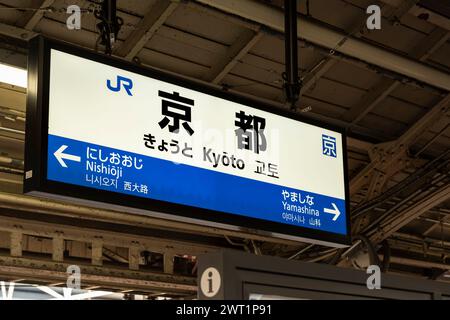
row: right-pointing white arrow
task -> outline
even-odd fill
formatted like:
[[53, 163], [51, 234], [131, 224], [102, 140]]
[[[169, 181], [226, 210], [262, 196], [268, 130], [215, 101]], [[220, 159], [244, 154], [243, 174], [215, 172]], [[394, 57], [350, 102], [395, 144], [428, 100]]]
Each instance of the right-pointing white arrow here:
[[62, 153], [69, 147], [66, 145], [62, 145], [58, 150], [54, 152], [54, 155], [62, 167], [67, 168], [67, 164], [64, 161], [64, 159], [73, 161], [77, 162], [81, 162], [81, 158], [78, 156]]
[[334, 214], [334, 216], [332, 220], [335, 221], [337, 220], [341, 213], [335, 203], [331, 203], [331, 204], [333, 207], [333, 209], [328, 208], [324, 208], [324, 211], [325, 213]]

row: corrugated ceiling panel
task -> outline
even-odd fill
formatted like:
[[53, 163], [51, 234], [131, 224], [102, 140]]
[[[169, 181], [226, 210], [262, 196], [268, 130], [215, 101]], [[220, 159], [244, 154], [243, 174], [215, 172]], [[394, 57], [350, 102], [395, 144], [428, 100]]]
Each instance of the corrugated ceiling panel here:
[[410, 53], [416, 46], [425, 41], [427, 34], [420, 32], [403, 25], [392, 25], [386, 22], [382, 24], [382, 30], [375, 30], [365, 34], [364, 38], [377, 43], [387, 48], [391, 48], [402, 52], [406, 54]]
[[438, 96], [436, 92], [420, 88], [407, 85], [399, 85], [390, 95], [411, 103], [417, 105], [419, 105], [426, 109], [430, 108], [439, 102], [442, 98]]
[[117, 2], [117, 6], [118, 10], [122, 11], [138, 16], [142, 16], [144, 15], [151, 10], [152, 6], [156, 3], [156, 0], [144, 0], [146, 1], [138, 0], [118, 0]]
[[447, 68], [450, 73], [450, 58], [449, 60], [450, 54], [450, 42], [447, 42], [430, 57], [430, 60], [438, 64]]
[[[310, 2], [310, 13], [314, 18], [332, 25], [338, 28], [343, 30], [347, 30], [354, 25], [356, 20], [360, 19], [361, 14], [364, 10], [362, 8], [355, 5], [350, 4], [349, 2], [345, 3], [339, 0], [314, 0]], [[301, 12], [306, 14], [306, 1], [300, 1], [300, 12]], [[367, 5], [362, 7], [367, 8]], [[335, 13], [339, 12], [339, 14]]]
[[232, 70], [231, 73], [245, 77], [260, 82], [266, 83], [273, 86], [281, 87], [283, 82], [281, 74], [284, 72], [284, 66], [280, 64], [262, 58], [251, 54], [247, 54]]
[[194, 9], [185, 5], [181, 4], [167, 20], [165, 24], [192, 34], [224, 44], [231, 45], [238, 37], [244, 29], [242, 27], [224, 20], [219, 19], [202, 11]]
[[6, 5], [10, 7], [23, 8], [31, 8], [35, 6], [36, 0], [1, 0], [0, 3]]
[[369, 114], [361, 120], [358, 124], [367, 128], [373, 130], [380, 132], [380, 137], [384, 136], [385, 140], [393, 140], [399, 137], [409, 126], [402, 124], [397, 121], [392, 120], [375, 114]]
[[[6, 24], [15, 25], [18, 20], [22, 17], [24, 11], [14, 10], [10, 9], [10, 7], [14, 5], [13, 4], [9, 4], [10, 2], [12, 3], [15, 1], [0, 1], [0, 22]], [[27, 6], [22, 6], [25, 7]]]
[[184, 33], [176, 29], [166, 27], [162, 27], [160, 31], [158, 31], [146, 45], [147, 48], [189, 61], [208, 67], [210, 67], [217, 61], [218, 57], [226, 51], [227, 47], [204, 39], [188, 33]]
[[184, 75], [196, 78], [202, 78], [205, 73], [209, 71], [209, 68], [188, 61], [160, 52], [155, 51], [153, 50], [145, 49], [140, 52], [138, 56], [142, 63], [155, 67], [178, 73]]
[[411, 28], [424, 33], [429, 34], [437, 27], [423, 19], [419, 19], [415, 16], [410, 14], [406, 14], [401, 18], [401, 23]]
[[338, 81], [364, 90], [368, 90], [380, 82], [383, 77], [376, 73], [348, 63], [340, 61], [336, 64], [326, 73], [326, 77], [330, 79]]
[[366, 91], [350, 86], [346, 85], [342, 83], [334, 81], [325, 77], [321, 77], [316, 83], [315, 86], [311, 88], [308, 92], [308, 96], [315, 97], [322, 100], [348, 108], [353, 105], [360, 101]]
[[267, 58], [269, 60], [275, 61], [281, 64], [284, 64], [284, 41], [281, 37], [270, 35], [264, 35], [252, 48], [249, 53], [253, 53], [259, 56]]
[[224, 79], [223, 83], [235, 90], [254, 95], [258, 97], [269, 99], [276, 101], [282, 101], [283, 92], [279, 88], [255, 82], [232, 74], [228, 74]]
[[[284, 65], [284, 45], [284, 39], [280, 36], [269, 35], [265, 35], [251, 48], [250, 53], [263, 57], [269, 60], [277, 62]], [[318, 51], [311, 47], [302, 48], [300, 41], [299, 43], [299, 68], [303, 70], [309, 70], [319, 62], [324, 57]]]
[[[425, 114], [426, 110], [423, 108], [414, 104], [408, 103], [393, 97], [387, 97], [374, 108], [371, 113], [391, 120], [396, 121], [400, 124], [407, 126], [415, 122]], [[378, 125], [383, 126], [382, 122]]]
[[311, 106], [312, 108], [312, 112], [324, 115], [325, 116], [338, 119], [346, 110], [345, 108], [337, 106], [331, 103], [318, 99], [313, 98], [315, 97], [311, 97], [307, 94], [304, 94], [301, 99], [300, 102], [302, 106]]

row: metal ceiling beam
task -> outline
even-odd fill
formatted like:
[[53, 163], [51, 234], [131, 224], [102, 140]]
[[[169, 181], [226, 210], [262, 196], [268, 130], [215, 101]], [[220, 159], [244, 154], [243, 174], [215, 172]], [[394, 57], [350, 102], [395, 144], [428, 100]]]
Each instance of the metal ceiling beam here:
[[445, 0], [419, 0], [421, 1], [417, 4], [420, 6], [439, 13], [441, 15], [449, 19], [450, 19], [450, 2]]
[[388, 239], [388, 243], [391, 249], [399, 252], [405, 252], [413, 257], [417, 257], [417, 254], [423, 256], [438, 258], [442, 259], [442, 254], [449, 254], [450, 252], [448, 249], [438, 245], [438, 244], [434, 245], [430, 245], [426, 242], [421, 242], [404, 239], [402, 239], [394, 235]]
[[[308, 71], [306, 75], [301, 78], [302, 84], [300, 93], [300, 97], [312, 88], [322, 76], [323, 76], [341, 60], [333, 56], [332, 56], [330, 52], [330, 55], [321, 60], [321, 61]], [[356, 32], [361, 29], [361, 24], [358, 24], [358, 26], [352, 30], [352, 34]]]
[[[341, 116], [341, 120], [349, 122], [351, 126], [363, 119], [368, 114], [382, 101], [392, 93], [402, 82], [384, 78], [376, 85], [370, 89], [363, 97], [360, 102], [351, 108]], [[421, 43], [413, 50], [413, 54], [411, 56], [422, 61], [426, 61], [428, 57], [448, 40], [450, 33], [442, 29], [437, 28]]]
[[344, 121], [349, 123], [349, 126], [353, 125], [361, 120], [369, 113], [382, 101], [387, 97], [401, 84], [399, 81], [383, 78], [378, 84], [369, 89], [367, 93], [363, 96], [359, 103], [352, 107], [342, 115], [340, 119]]
[[244, 28], [252, 30], [256, 32], [260, 30], [260, 25], [251, 21], [247, 20], [231, 15], [225, 13], [220, 11], [212, 10], [194, 1], [184, 1], [183, 4], [184, 7], [195, 11], [200, 14], [215, 18]]
[[402, 135], [402, 136], [392, 143], [390, 147], [386, 149], [382, 156], [377, 157], [351, 180], [350, 185], [350, 194], [353, 194], [363, 187], [364, 185], [368, 183], [371, 176], [374, 171], [384, 172], [404, 155], [411, 143], [413, 143], [416, 138], [434, 124], [436, 120], [443, 116], [447, 115], [450, 109], [450, 93], [436, 105], [423, 117]]
[[[332, 53], [336, 50], [332, 49], [329, 56], [326, 57], [310, 70], [306, 76], [302, 79], [303, 83], [301, 94], [306, 92], [325, 74], [334, 66], [340, 61], [334, 57]], [[349, 36], [344, 37], [339, 44], [340, 47], [343, 44], [348, 40], [350, 36], [359, 38], [367, 29], [367, 23], [366, 25], [367, 18], [364, 14], [362, 17], [358, 18], [350, 29]], [[382, 14], [389, 9], [387, 5], [382, 8]], [[387, 13], [388, 19], [392, 18], [393, 12], [389, 12], [391, 13]]]
[[207, 76], [206, 75], [206, 80], [214, 84], [219, 84], [223, 79], [234, 67], [253, 47], [260, 40], [263, 34], [260, 30], [256, 32], [247, 28], [245, 31], [243, 31], [236, 41], [230, 46], [220, 61], [215, 64], [211, 69]]
[[412, 57], [417, 58], [421, 61], [426, 61], [430, 56], [444, 45], [450, 38], [450, 31], [437, 27], [427, 36], [425, 40], [418, 44], [416, 48], [413, 51]]
[[[119, 290], [130, 290], [148, 292], [160, 291], [165, 292], [185, 294], [195, 294], [197, 290], [196, 282], [196, 278], [167, 274], [144, 271], [137, 271], [105, 266], [99, 267], [88, 265], [80, 265], [82, 277], [82, 286], [90, 285]], [[0, 256], [0, 277], [5, 278], [24, 278], [28, 281], [67, 282], [67, 268], [71, 263], [54, 262], [47, 260], [25, 258], [23, 257], [10, 257]]]
[[[24, 28], [24, 29], [32, 31], [37, 25], [43, 17], [45, 13], [45, 10], [52, 6], [55, 1], [56, 0], [42, 0], [38, 6], [37, 5], [35, 6], [36, 10], [33, 10], [25, 13], [22, 18], [17, 24], [19, 26]], [[33, 2], [36, 3], [36, 1]]]
[[125, 41], [122, 45], [115, 50], [113, 54], [123, 57], [128, 60], [132, 60], [144, 47], [146, 43], [150, 40], [157, 31], [164, 23], [167, 19], [175, 10], [178, 6], [180, 2], [175, 0], [157, 0], [156, 2], [144, 16], [142, 20], [137, 24], [136, 29]]
[[[427, 15], [428, 17], [427, 21], [442, 28], [450, 31], [450, 20], [445, 17], [434, 11], [429, 10], [420, 6], [420, 5], [415, 5], [411, 7], [408, 11], [408, 13], [417, 17], [423, 15]], [[389, 5], [395, 8], [401, 8], [402, 1], [394, 0], [380, 0], [380, 1]]]
[[[433, 262], [429, 261], [412, 259], [400, 257], [390, 257], [390, 263], [422, 268], [434, 268], [446, 270], [450, 270], [450, 264], [448, 264]], [[384, 258], [381, 255], [380, 258]]]
[[365, 201], [368, 201], [381, 194], [387, 181], [394, 175], [405, 167], [408, 160], [406, 153], [399, 157], [399, 161], [396, 161], [393, 165], [386, 168], [383, 172], [379, 171], [374, 172], [368, 187], [367, 193], [365, 197]]
[[24, 40], [28, 41], [38, 34], [32, 31], [28, 30], [27, 30], [21, 27], [18, 27], [2, 23], [0, 23], [0, 34], [18, 39]]
[[409, 223], [429, 210], [449, 199], [450, 199], [450, 184], [446, 183], [445, 184], [431, 193], [423, 199], [398, 213], [393, 217], [388, 217], [389, 221], [381, 222], [375, 231], [373, 231], [370, 240], [375, 244], [380, 243]]
[[303, 84], [300, 93], [300, 97], [304, 94], [314, 86], [320, 78], [324, 75], [340, 61], [338, 59], [334, 59], [330, 57], [327, 57], [319, 62], [319, 63], [310, 70], [302, 80]]
[[347, 137], [347, 146], [353, 149], [367, 152], [372, 149], [374, 145], [372, 143], [359, 140], [349, 137]]
[[225, 235], [233, 237], [291, 245], [295, 245], [299, 243], [292, 240], [275, 238], [268, 236], [248, 233], [241, 231], [236, 231], [188, 223], [142, 215], [133, 213], [132, 209], [128, 207], [127, 212], [118, 210], [110, 210], [90, 207], [55, 201], [36, 198], [24, 195], [10, 194], [0, 192], [0, 208], [47, 214], [60, 216], [90, 219], [97, 221], [112, 222], [119, 224], [131, 225], [141, 227], [169, 229], [186, 233], [202, 234], [220, 237]]
[[[425, 164], [419, 164], [416, 171], [407, 177], [397, 181], [396, 185], [390, 188], [381, 196], [384, 175], [389, 175], [391, 170], [398, 170], [395, 166], [402, 167], [404, 159], [400, 159], [387, 167], [385, 172], [375, 171], [366, 197], [376, 196], [380, 195], [380, 197], [366, 203], [354, 212], [356, 215], [352, 218], [356, 218], [352, 226], [352, 232], [356, 234], [365, 234], [377, 231], [380, 225], [387, 222], [399, 212], [407, 207], [411, 207], [420, 201], [430, 193], [441, 187], [450, 177], [439, 173], [444, 172], [450, 161], [448, 158], [449, 152], [443, 154], [438, 158]], [[406, 161], [412, 163], [412, 161], [406, 158]], [[380, 183], [380, 185], [375, 185], [375, 183]]]
[[[359, 59], [368, 63], [399, 74], [431, 85], [445, 90], [450, 91], [450, 74], [446, 73], [424, 64], [413, 60], [353, 37], [348, 38], [342, 45], [338, 45], [348, 36], [337, 31], [330, 29], [304, 18], [300, 17], [298, 23], [298, 31], [299, 37], [317, 45], [338, 51], [344, 55], [350, 56]], [[284, 17], [281, 11], [258, 1], [244, 0], [195, 0], [198, 2], [216, 9], [254, 21], [277, 31], [284, 32]]]
[[419, 6], [416, 6], [411, 9], [409, 13], [417, 17], [421, 17], [424, 16], [428, 17], [427, 21], [433, 24], [449, 31], [450, 31], [450, 19], [447, 18], [435, 12]]
[[105, 246], [109, 246], [125, 248], [136, 248], [142, 251], [146, 251], [164, 253], [169, 249], [176, 254], [188, 254], [196, 256], [208, 252], [218, 250], [219, 246], [209, 245], [199, 242], [191, 242], [187, 240], [172, 240], [163, 238], [159, 238], [155, 236], [137, 235], [121, 232], [99, 229], [83, 228], [57, 223], [49, 223], [36, 220], [32, 221], [4, 216], [2, 214], [1, 218], [0, 231], [5, 232], [14, 232], [18, 230], [24, 235], [29, 235], [39, 237], [54, 238], [61, 238], [65, 240], [70, 240], [91, 243], [101, 240], [101, 243]]
[[388, 20], [395, 23], [400, 21], [403, 17], [405, 15], [420, 1], [418, 0], [403, 0], [399, 6], [393, 8], [389, 8], [390, 10]]
[[450, 222], [450, 215], [444, 217], [439, 221], [433, 222], [433, 225], [431, 226], [422, 233], [424, 234], [422, 235], [427, 236], [439, 227], [442, 226], [446, 225], [445, 224]]
[[450, 248], [450, 241], [446, 241], [441, 239], [431, 238], [422, 233], [421, 235], [414, 235], [406, 233], [396, 232], [393, 235], [396, 239], [414, 241], [412, 242], [417, 242], [418, 244], [423, 246], [424, 243], [435, 245], [438, 248], [442, 249], [443, 247]]

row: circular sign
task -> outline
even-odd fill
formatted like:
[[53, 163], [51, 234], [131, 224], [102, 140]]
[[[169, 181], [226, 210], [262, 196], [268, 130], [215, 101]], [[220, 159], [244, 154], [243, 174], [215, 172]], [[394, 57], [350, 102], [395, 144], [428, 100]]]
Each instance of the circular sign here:
[[208, 297], [209, 298], [213, 297], [219, 292], [221, 285], [221, 276], [219, 272], [216, 268], [212, 267], [208, 267], [202, 274], [200, 280], [200, 288], [204, 296]]

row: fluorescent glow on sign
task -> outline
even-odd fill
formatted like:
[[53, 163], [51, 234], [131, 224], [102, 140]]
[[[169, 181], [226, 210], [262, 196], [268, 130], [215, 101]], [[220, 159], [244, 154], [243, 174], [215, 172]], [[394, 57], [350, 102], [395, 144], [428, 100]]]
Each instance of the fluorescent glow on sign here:
[[341, 133], [275, 114], [176, 84], [129, 71], [52, 49], [50, 54], [49, 103], [47, 165], [47, 179], [53, 181], [145, 199], [160, 201], [204, 210], [201, 219], [215, 221], [222, 215], [255, 219], [282, 226], [299, 227], [298, 237], [302, 237], [301, 230], [315, 230], [344, 236], [348, 233], [347, 222], [343, 138]]

